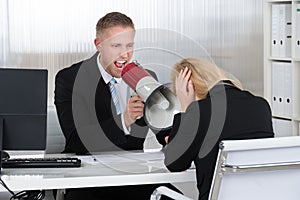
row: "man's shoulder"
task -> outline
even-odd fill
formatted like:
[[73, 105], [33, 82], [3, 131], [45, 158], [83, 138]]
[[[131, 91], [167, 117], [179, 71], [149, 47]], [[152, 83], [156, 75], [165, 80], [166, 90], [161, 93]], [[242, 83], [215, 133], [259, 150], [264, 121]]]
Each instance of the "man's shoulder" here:
[[72, 64], [71, 66], [64, 68], [59, 71], [58, 72], [56, 76], [60, 77], [69, 76], [76, 75], [80, 67], [83, 62], [84, 61], [80, 61], [80, 62]]
[[99, 53], [95, 53], [92, 57], [81, 61], [73, 64], [71, 66], [64, 68], [59, 71], [58, 72], [56, 76], [62, 77], [66, 76], [70, 77], [71, 75], [71, 77], [76, 76], [77, 73], [82, 65], [86, 65], [86, 63], [94, 62], [92, 63], [94, 63], [96, 58], [98, 54]]

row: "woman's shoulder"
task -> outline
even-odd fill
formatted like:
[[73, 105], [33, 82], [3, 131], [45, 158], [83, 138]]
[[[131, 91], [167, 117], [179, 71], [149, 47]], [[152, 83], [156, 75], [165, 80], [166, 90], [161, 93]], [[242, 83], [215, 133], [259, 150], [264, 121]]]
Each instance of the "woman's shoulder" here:
[[199, 112], [199, 110], [203, 111], [210, 108], [210, 105], [211, 103], [209, 98], [204, 98], [204, 99], [193, 101], [188, 107], [186, 111], [187, 112], [195, 112], [195, 111]]
[[263, 97], [259, 95], [256, 95], [252, 93], [249, 91], [245, 90], [241, 90], [240, 93], [240, 97], [244, 98], [245, 99], [249, 102], [253, 102], [254, 105], [255, 103], [258, 107], [260, 105], [264, 107], [270, 107], [270, 106], [267, 100]]

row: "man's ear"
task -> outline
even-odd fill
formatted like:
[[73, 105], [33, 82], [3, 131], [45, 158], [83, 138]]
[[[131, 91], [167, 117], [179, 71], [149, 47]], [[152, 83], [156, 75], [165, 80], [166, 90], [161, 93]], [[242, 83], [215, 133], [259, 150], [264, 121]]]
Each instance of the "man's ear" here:
[[101, 43], [99, 39], [100, 38], [95, 38], [94, 40], [94, 44], [98, 52], [100, 52], [101, 48]]

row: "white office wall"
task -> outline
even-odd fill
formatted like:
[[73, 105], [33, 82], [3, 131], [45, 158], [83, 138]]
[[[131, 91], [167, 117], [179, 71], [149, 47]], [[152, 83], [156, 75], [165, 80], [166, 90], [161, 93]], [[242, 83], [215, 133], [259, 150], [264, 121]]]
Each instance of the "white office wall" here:
[[[263, 93], [263, 80], [262, 5], [262, 0], [181, 0], [115, 0], [111, 1], [91, 0], [50, 0], [0, 0], [0, 67], [45, 68], [49, 70], [49, 104], [53, 104], [54, 77], [57, 71], [91, 55], [94, 50], [93, 41], [95, 34], [95, 25], [98, 19], [106, 13], [112, 11], [119, 11], [125, 13], [132, 18], [138, 30], [146, 28], [163, 29], [189, 38], [205, 48], [216, 64], [228, 70], [241, 80], [244, 87], [259, 95]], [[178, 45], [184, 56], [196, 56], [188, 43], [179, 43]], [[169, 72], [163, 69], [159, 76], [162, 82], [168, 82], [168, 75], [161, 75]], [[176, 61], [170, 61], [170, 66]], [[159, 67], [155, 70], [160, 71]]]

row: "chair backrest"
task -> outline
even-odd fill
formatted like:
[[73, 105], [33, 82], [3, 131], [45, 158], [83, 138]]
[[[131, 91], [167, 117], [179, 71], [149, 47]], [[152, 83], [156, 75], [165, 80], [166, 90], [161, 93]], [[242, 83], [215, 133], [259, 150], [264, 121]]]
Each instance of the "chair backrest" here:
[[64, 136], [61, 129], [58, 119], [55, 107], [53, 106], [48, 106], [47, 121], [47, 140], [46, 153], [60, 153], [64, 150], [65, 140]]
[[290, 137], [258, 139], [221, 141], [220, 148], [211, 189], [209, 199], [212, 200], [254, 200], [266, 200], [264, 199], [280, 200], [284, 199], [295, 200], [300, 198], [300, 194], [299, 190], [300, 186], [300, 136], [292, 136]]

